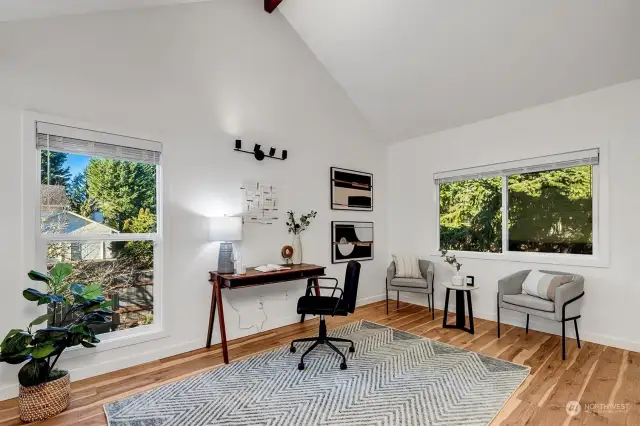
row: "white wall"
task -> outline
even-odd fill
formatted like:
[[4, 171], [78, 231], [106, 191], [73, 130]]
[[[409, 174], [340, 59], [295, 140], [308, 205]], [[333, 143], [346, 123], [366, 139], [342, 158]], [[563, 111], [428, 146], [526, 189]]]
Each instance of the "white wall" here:
[[[376, 223], [376, 260], [363, 263], [359, 299], [364, 302], [381, 298], [386, 260], [386, 163], [384, 149], [343, 92], [279, 13], [265, 14], [259, 0], [233, 0], [14, 23], [0, 24], [0, 176], [4, 206], [0, 215], [0, 232], [6, 242], [0, 250], [2, 301], [0, 332], [27, 325], [32, 314], [20, 295], [29, 266], [20, 248], [23, 227], [32, 225], [21, 208], [23, 197], [33, 196], [18, 184], [22, 173], [21, 111], [32, 110], [94, 124], [100, 128], [125, 130], [133, 136], [146, 137], [164, 142], [164, 167], [165, 249], [163, 267], [164, 322], [168, 338], [67, 360], [61, 366], [71, 369], [74, 380], [204, 346], [211, 293], [207, 271], [216, 268], [217, 246], [207, 242], [207, 216], [238, 212], [242, 179], [260, 179], [275, 184], [284, 210], [317, 210], [319, 215], [303, 237], [305, 261], [330, 265], [330, 220], [371, 220]], [[226, 293], [242, 313], [242, 327], [261, 322], [257, 299], [264, 296], [267, 329], [296, 321], [295, 305], [306, 283], [300, 281]], [[329, 210], [329, 167], [333, 165], [374, 173], [376, 207], [374, 213], [338, 212]], [[292, 242], [281, 219], [276, 225], [246, 225], [242, 245], [245, 263], [279, 262], [280, 246]], [[289, 150], [289, 160], [256, 162], [252, 157], [231, 151], [236, 138]], [[0, 400], [15, 394], [17, 367], [0, 364]], [[253, 332], [238, 328], [238, 316], [226, 303], [227, 334], [230, 339]], [[328, 266], [329, 276], [343, 276], [344, 265]]]
[[[389, 189], [390, 216], [389, 235], [391, 252], [416, 252], [435, 261], [438, 266], [436, 282], [446, 281], [452, 273], [435, 254], [437, 222], [433, 173], [437, 172], [600, 146], [608, 150], [608, 160], [599, 168], [606, 183], [602, 195], [609, 198], [608, 205], [603, 206], [610, 220], [603, 219], [602, 229], [610, 244], [609, 267], [595, 268], [555, 265], [554, 269], [580, 273], [586, 278], [581, 337], [587, 340], [640, 351], [640, 336], [637, 325], [637, 303], [640, 297], [640, 288], [636, 279], [640, 230], [637, 219], [640, 203], [638, 184], [640, 176], [640, 79], [586, 94], [396, 144], [390, 148]], [[497, 279], [519, 270], [546, 267], [538, 264], [472, 259], [463, 259], [463, 275], [474, 275], [481, 288], [474, 293], [474, 313], [483, 318], [495, 319]], [[531, 318], [531, 327], [559, 334], [560, 324]], [[524, 325], [524, 315], [503, 311], [502, 320], [515, 324]], [[436, 304], [441, 307], [444, 302], [442, 286], [436, 285]]]

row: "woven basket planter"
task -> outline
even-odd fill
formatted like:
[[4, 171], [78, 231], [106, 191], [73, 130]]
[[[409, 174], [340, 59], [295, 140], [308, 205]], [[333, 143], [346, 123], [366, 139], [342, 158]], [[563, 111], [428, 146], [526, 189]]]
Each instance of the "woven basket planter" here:
[[44, 420], [54, 416], [65, 410], [69, 404], [70, 392], [71, 388], [70, 383], [70, 375], [68, 374], [54, 381], [34, 386], [25, 387], [20, 385], [19, 394], [19, 403], [20, 419], [24, 422], [32, 422]]

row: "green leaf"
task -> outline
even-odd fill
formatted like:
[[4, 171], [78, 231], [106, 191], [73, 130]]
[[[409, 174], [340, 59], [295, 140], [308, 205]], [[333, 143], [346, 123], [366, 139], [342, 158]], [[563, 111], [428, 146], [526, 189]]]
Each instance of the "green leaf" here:
[[46, 382], [48, 373], [48, 366], [47, 362], [41, 359], [32, 359], [22, 367], [18, 374], [19, 383], [24, 386], [33, 386], [44, 383]]
[[37, 290], [30, 288], [23, 290], [23, 294], [24, 298], [30, 301], [38, 301], [42, 298], [46, 296], [47, 295]]
[[82, 294], [84, 298], [89, 299], [95, 299], [101, 296], [102, 296], [102, 289], [101, 284], [97, 283], [95, 284], [91, 284], [87, 286]]
[[49, 344], [49, 343], [57, 345], [64, 344], [69, 335], [69, 331], [65, 328], [57, 327], [47, 327], [47, 328], [38, 330], [35, 332], [35, 336], [32, 343], [36, 345]]
[[5, 355], [16, 355], [20, 353], [26, 349], [32, 340], [32, 335], [25, 331], [21, 331], [7, 338], [5, 342], [3, 342], [1, 354]]
[[32, 270], [28, 273], [28, 276], [31, 280], [44, 282], [48, 284], [51, 282], [52, 278], [49, 276], [45, 274]]
[[50, 343], [42, 345], [38, 345], [33, 349], [31, 353], [32, 357], [38, 359], [45, 358], [55, 351], [56, 347], [53, 344]]
[[50, 272], [51, 276], [55, 282], [59, 285], [72, 273], [72, 265], [65, 263], [58, 263], [52, 268]]
[[31, 359], [30, 355], [32, 348], [29, 347], [17, 354], [8, 355], [0, 354], [0, 362], [5, 362], [9, 364], [14, 365], [20, 364], [29, 359]]
[[77, 283], [72, 283], [70, 287], [71, 292], [75, 295], [78, 296], [84, 297], [85, 288], [86, 288], [83, 284]]
[[30, 326], [37, 325], [39, 325], [47, 321], [51, 321], [53, 318], [53, 314], [48, 314], [50, 313], [39, 316], [30, 323]]
[[13, 336], [19, 333], [23, 332], [23, 330], [19, 329], [11, 329], [0, 344], [0, 351], [4, 346], [6, 341]]

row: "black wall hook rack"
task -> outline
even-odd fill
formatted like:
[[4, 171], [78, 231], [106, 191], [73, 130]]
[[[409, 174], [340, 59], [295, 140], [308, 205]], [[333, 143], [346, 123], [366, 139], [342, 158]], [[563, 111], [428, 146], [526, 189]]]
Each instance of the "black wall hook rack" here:
[[253, 151], [242, 150], [242, 141], [238, 139], [235, 142], [235, 151], [250, 154], [254, 156], [256, 160], [261, 161], [266, 158], [269, 158], [279, 160], [286, 160], [288, 155], [287, 150], [282, 150], [280, 157], [276, 156], [276, 148], [270, 147], [268, 154], [265, 153], [260, 144], [254, 144]]

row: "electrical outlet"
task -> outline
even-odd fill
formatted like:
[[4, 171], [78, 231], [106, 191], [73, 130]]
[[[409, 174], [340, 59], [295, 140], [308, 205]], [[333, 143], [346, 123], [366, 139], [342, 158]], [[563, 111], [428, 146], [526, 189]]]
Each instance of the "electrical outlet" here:
[[288, 289], [285, 289], [284, 294], [284, 299], [287, 300], [288, 300]]

